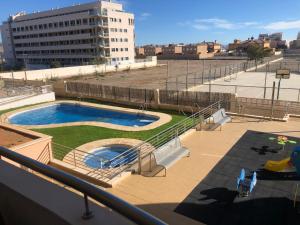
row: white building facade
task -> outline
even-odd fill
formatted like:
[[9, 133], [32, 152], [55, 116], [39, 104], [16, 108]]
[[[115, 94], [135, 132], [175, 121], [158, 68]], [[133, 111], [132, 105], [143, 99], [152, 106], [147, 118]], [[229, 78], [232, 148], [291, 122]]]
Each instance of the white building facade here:
[[59, 62], [63, 65], [76, 65], [89, 64], [97, 62], [101, 63], [106, 62], [114, 64], [126, 62], [134, 62], [134, 43], [135, 39], [134, 30], [134, 15], [123, 10], [123, 5], [109, 1], [98, 1], [90, 3], [46, 11], [29, 14], [21, 13], [11, 17], [2, 25], [1, 30], [5, 61], [10, 65], [23, 64], [33, 64], [48, 65], [54, 62]]

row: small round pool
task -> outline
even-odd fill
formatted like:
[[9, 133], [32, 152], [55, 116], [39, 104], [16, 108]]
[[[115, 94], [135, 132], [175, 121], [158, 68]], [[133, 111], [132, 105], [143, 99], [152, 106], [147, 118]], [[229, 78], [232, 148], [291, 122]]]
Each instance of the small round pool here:
[[120, 165], [124, 165], [129, 163], [133, 161], [133, 160], [137, 158], [137, 151], [133, 150], [129, 150], [133, 147], [125, 145], [110, 145], [108, 146], [104, 146], [100, 148], [96, 149], [85, 157], [84, 160], [85, 165], [89, 167], [94, 169], [98, 169], [102, 168], [102, 169], [119, 167]]

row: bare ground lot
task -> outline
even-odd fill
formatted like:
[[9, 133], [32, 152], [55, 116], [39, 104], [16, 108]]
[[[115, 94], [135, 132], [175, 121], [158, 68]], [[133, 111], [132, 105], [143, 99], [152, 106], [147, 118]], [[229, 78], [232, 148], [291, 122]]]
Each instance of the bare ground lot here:
[[206, 70], [222, 67], [226, 65], [230, 65], [237, 64], [244, 62], [245, 60], [182, 60], [160, 60], [157, 67], [144, 69], [124, 71], [111, 73], [104, 75], [94, 75], [77, 78], [73, 78], [70, 80], [81, 80], [85, 82], [98, 83], [104, 85], [116, 86], [123, 87], [142, 88], [153, 89], [164, 89], [166, 86], [166, 82], [168, 77], [182, 77], [179, 79], [186, 79], [184, 78], [188, 72], [189, 76], [198, 76], [202, 75], [203, 69]]

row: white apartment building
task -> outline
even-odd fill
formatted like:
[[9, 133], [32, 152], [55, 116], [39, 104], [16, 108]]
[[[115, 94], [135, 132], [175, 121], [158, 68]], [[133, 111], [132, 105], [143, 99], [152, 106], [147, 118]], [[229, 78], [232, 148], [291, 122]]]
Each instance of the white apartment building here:
[[5, 61], [10, 65], [15, 65], [19, 63], [30, 64], [49, 64], [54, 61], [57, 61], [64, 65], [74, 65], [89, 64], [96, 60], [108, 62], [114, 64], [121, 62], [134, 62], [134, 15], [130, 13], [124, 12], [122, 4], [114, 3], [110, 1], [100, 1], [57, 9], [52, 9], [48, 11], [31, 13], [32, 14], [20, 13], [9, 17], [9, 19], [2, 24], [1, 30]]

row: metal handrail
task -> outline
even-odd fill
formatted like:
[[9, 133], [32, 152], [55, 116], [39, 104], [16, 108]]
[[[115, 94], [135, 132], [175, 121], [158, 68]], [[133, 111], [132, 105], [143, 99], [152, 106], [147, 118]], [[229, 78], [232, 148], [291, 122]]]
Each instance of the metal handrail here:
[[105, 191], [100, 189], [93, 185], [87, 182], [72, 175], [62, 171], [50, 166], [44, 164], [8, 149], [0, 146], [0, 156], [2, 156], [13, 161], [44, 175], [68, 186], [84, 194], [85, 198], [84, 197], [86, 209], [85, 215], [90, 213], [87, 203], [87, 196], [91, 197], [98, 202], [114, 210], [128, 219], [138, 224], [152, 225], [153, 224], [162, 224], [160, 225], [167, 224], [148, 213], [117, 197]]
[[[126, 165], [124, 162], [124, 158], [133, 152], [139, 151], [139, 156], [143, 158], [150, 154], [158, 147], [159, 147], [171, 140], [170, 137], [174, 134], [180, 135], [190, 129], [196, 126], [200, 121], [196, 122], [196, 118], [200, 118], [200, 115], [206, 115], [211, 116], [213, 108], [220, 108], [221, 101], [218, 101], [206, 108], [190, 116], [168, 128], [162, 131], [141, 143], [115, 157], [110, 160], [110, 165], [119, 165], [119, 167], [114, 168], [109, 172], [113, 174], [109, 177], [112, 178], [123, 171], [129, 168], [134, 164], [135, 164], [138, 157], [132, 160], [132, 162]], [[150, 152], [140, 152], [144, 145], [146, 149]], [[96, 169], [88, 173], [97, 173], [101, 169]], [[170, 135], [165, 138], [164, 135]], [[158, 139], [160, 142], [159, 144]]]

